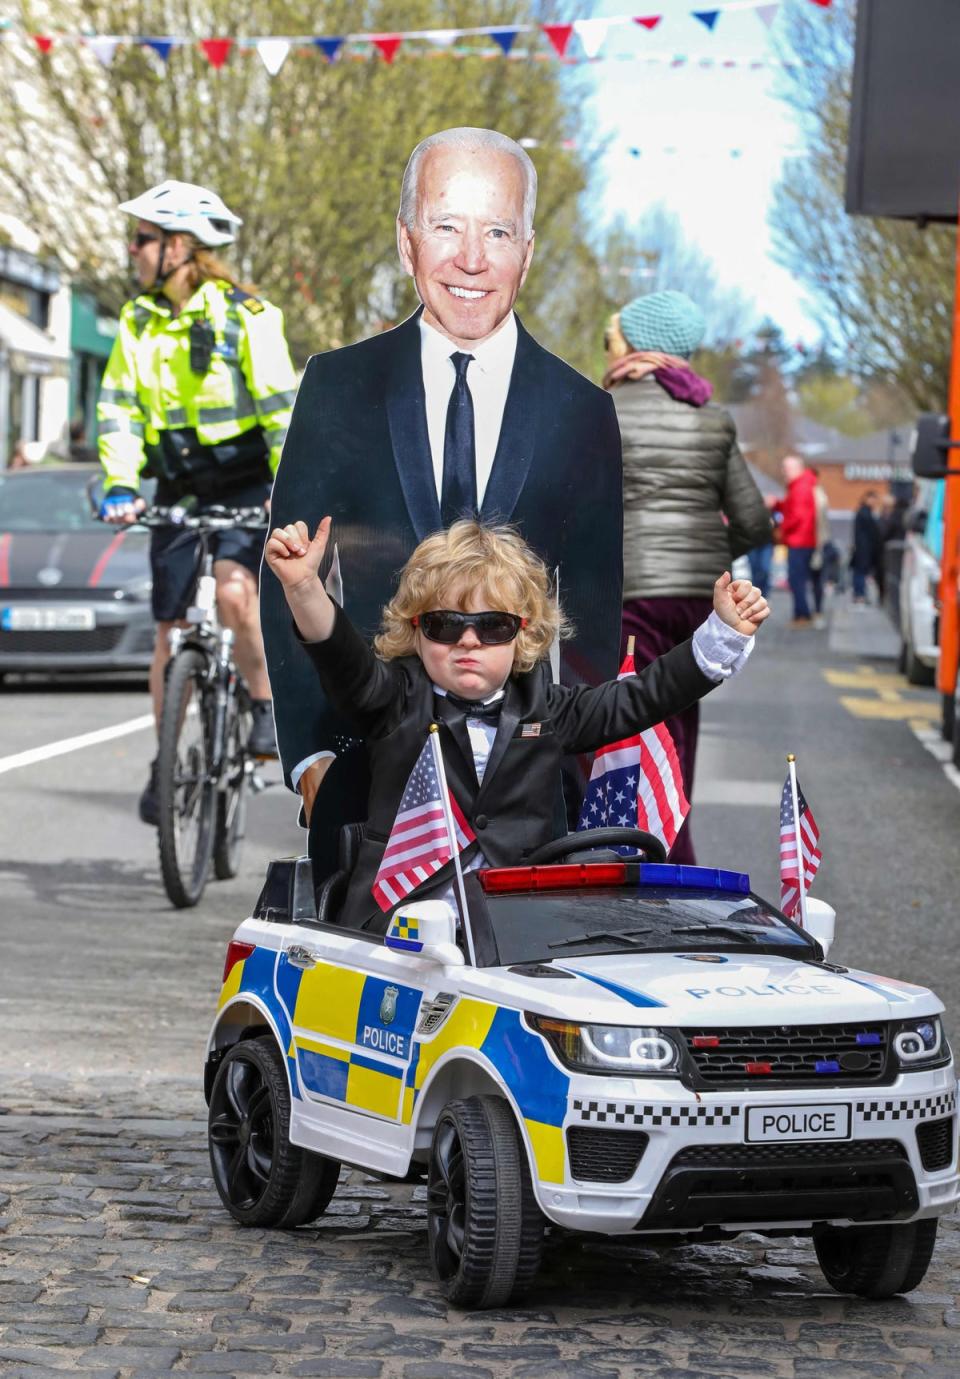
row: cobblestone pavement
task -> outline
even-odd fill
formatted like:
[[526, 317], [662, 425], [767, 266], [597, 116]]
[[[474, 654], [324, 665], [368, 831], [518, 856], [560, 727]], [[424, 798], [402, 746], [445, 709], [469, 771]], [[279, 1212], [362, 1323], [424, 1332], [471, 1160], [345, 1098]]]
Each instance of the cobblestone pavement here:
[[[580, 1379], [650, 1376], [666, 1379], [952, 1379], [960, 1372], [960, 1225], [955, 1217], [942, 1224], [936, 1257], [921, 1291], [879, 1304], [841, 1298], [825, 1288], [808, 1241], [742, 1237], [727, 1245], [652, 1250], [635, 1242], [550, 1233], [542, 1278], [524, 1308], [466, 1315], [447, 1308], [433, 1285], [427, 1262], [423, 1187], [384, 1185], [360, 1173], [344, 1173], [332, 1207], [316, 1226], [287, 1233], [240, 1229], [224, 1213], [211, 1185], [195, 1085], [159, 1084], [137, 1099], [154, 1112], [137, 1119], [122, 1117], [123, 1104], [101, 1093], [95, 1113], [0, 1115], [0, 1372], [10, 1379], [68, 1373], [110, 1376], [327, 1376], [331, 1379]], [[196, 1119], [167, 1119], [178, 1100]]]

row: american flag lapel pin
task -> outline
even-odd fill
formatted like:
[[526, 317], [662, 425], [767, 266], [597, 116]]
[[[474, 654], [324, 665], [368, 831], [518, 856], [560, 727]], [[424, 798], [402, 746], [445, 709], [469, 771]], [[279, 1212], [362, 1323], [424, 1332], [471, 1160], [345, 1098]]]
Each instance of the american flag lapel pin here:
[[521, 725], [521, 738], [535, 738], [540, 736], [541, 730], [541, 722], [529, 723]]

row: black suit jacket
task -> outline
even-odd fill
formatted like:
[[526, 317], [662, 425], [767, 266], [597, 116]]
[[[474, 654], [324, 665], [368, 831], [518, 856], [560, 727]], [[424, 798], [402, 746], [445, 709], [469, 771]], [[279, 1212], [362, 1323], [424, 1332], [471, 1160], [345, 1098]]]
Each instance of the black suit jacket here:
[[[689, 639], [633, 676], [592, 687], [554, 685], [546, 663], [508, 680], [497, 730], [481, 784], [478, 780], [464, 719], [433, 687], [417, 656], [381, 662], [340, 611], [330, 640], [304, 645], [327, 698], [365, 738], [372, 776], [366, 832], [348, 893], [342, 922], [385, 932], [389, 915], [380, 910], [370, 892], [406, 785], [433, 722], [438, 723], [448, 785], [477, 837], [461, 856], [465, 862], [479, 849], [493, 867], [518, 863], [523, 856], [566, 830], [556, 819], [561, 763], [564, 754], [590, 752], [643, 730], [688, 707], [716, 686], [697, 666]], [[442, 891], [452, 882], [452, 862], [417, 891], [424, 895]]]
[[[418, 312], [395, 330], [310, 360], [300, 387], [273, 492], [272, 525], [303, 519], [313, 532], [322, 515], [334, 517], [330, 550], [337, 546], [342, 575], [344, 608], [363, 636], [372, 638], [401, 568], [419, 541], [442, 526], [427, 431]], [[498, 445], [481, 512], [483, 520], [513, 522], [551, 569], [560, 568], [560, 596], [577, 634], [563, 649], [561, 676], [566, 683], [597, 683], [617, 673], [622, 583], [622, 474], [619, 431], [611, 398], [534, 341], [518, 322], [517, 350]], [[338, 754], [321, 787], [311, 824], [311, 851], [320, 876], [334, 866], [339, 824], [365, 818], [368, 780], [364, 755], [349, 726], [321, 692], [305, 651], [294, 637], [282, 590], [267, 566], [262, 568], [261, 613], [280, 753], [287, 779], [295, 765], [322, 749]]]

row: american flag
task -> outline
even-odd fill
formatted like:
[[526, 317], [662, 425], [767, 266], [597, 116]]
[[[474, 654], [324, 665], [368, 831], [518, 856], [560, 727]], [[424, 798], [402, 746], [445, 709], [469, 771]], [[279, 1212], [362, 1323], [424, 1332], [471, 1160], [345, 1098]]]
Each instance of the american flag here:
[[[371, 892], [383, 912], [390, 909], [449, 862], [452, 856], [445, 822], [441, 783], [434, 759], [432, 741], [427, 739], [408, 780]], [[476, 839], [451, 793], [449, 797], [459, 852]]]
[[[787, 917], [793, 918], [800, 909], [800, 879], [797, 854], [797, 830], [794, 817], [791, 780], [789, 774], [782, 790], [780, 812], [780, 845], [781, 909]], [[803, 889], [805, 894], [809, 890], [820, 864], [822, 854], [818, 846], [820, 834], [812, 813], [797, 782], [797, 796], [800, 824], [799, 831], [803, 861]]]
[[[690, 808], [686, 798], [675, 744], [664, 723], [596, 751], [577, 830], [605, 827], [629, 827], [643, 829], [660, 838], [668, 853]], [[636, 674], [634, 656], [628, 653], [621, 667], [618, 680]]]

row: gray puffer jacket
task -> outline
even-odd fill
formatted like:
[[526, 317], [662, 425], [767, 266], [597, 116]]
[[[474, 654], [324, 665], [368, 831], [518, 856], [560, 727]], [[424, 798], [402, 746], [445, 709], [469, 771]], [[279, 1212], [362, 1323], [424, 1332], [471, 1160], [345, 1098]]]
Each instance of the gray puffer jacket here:
[[737, 444], [734, 422], [724, 409], [709, 404], [699, 408], [671, 397], [652, 377], [624, 382], [612, 389], [622, 437], [624, 493], [624, 599], [712, 595], [714, 582], [736, 557], [771, 540], [771, 520], [759, 490], [747, 468]]

